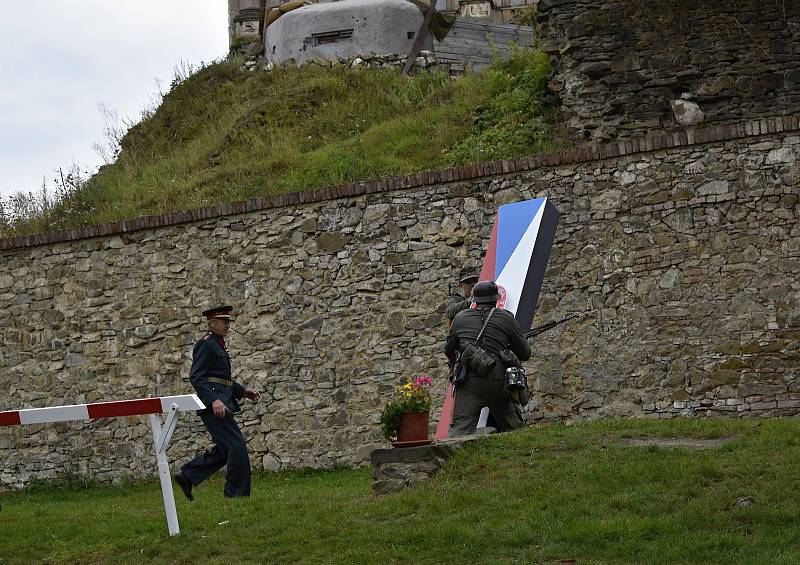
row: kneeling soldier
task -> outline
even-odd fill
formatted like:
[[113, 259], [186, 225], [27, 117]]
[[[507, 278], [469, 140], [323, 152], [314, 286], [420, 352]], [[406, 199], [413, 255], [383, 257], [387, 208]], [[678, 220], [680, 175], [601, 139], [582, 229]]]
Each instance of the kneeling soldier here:
[[192, 488], [205, 480], [222, 467], [227, 465], [224, 493], [226, 497], [250, 496], [251, 469], [245, 440], [232, 414], [241, 410], [238, 401], [245, 397], [256, 402], [261, 394], [232, 380], [231, 365], [224, 338], [228, 333], [231, 321], [236, 316], [231, 306], [222, 306], [203, 311], [208, 321], [209, 332], [194, 345], [190, 380], [201, 401], [206, 405], [206, 409], [198, 412], [214, 443], [214, 447], [184, 465], [174, 478], [187, 498], [193, 501]]
[[495, 419], [498, 431], [505, 431], [519, 427], [522, 423], [512, 400], [504, 391], [506, 366], [501, 359], [501, 353], [505, 350], [512, 350], [521, 361], [529, 359], [531, 355], [531, 348], [512, 313], [495, 306], [499, 296], [498, 287], [494, 282], [484, 281], [475, 284], [471, 297], [477, 308], [463, 310], [455, 316], [446, 341], [445, 353], [452, 363], [458, 351], [467, 369], [467, 380], [457, 388], [453, 418], [449, 432], [449, 437], [471, 434], [475, 432], [481, 409], [488, 406]]

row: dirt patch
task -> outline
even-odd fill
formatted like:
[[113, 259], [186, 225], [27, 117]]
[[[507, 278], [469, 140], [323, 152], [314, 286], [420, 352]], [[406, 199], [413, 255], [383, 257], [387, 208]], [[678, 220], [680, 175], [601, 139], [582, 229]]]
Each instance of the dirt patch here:
[[621, 438], [617, 444], [628, 447], [648, 447], [653, 446], [667, 448], [713, 449], [720, 446], [734, 439], [733, 435], [717, 438], [703, 439], [684, 437], [658, 438], [646, 437], [648, 438]]

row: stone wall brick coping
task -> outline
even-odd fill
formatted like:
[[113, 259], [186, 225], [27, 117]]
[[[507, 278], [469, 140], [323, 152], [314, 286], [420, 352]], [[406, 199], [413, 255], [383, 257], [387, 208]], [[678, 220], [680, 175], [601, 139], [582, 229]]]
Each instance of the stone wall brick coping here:
[[0, 239], [0, 251], [18, 249], [151, 229], [269, 209], [308, 203], [316, 203], [361, 195], [427, 186], [513, 173], [520, 171], [602, 160], [643, 152], [719, 142], [754, 136], [800, 130], [800, 114], [791, 114], [724, 125], [719, 125], [673, 133], [665, 133], [647, 137], [622, 140], [602, 145], [587, 145], [554, 153], [529, 156], [511, 160], [500, 160], [416, 173], [402, 176], [350, 183], [341, 186], [316, 188], [301, 192], [252, 198], [246, 201], [218, 204], [201, 208], [65, 230]]

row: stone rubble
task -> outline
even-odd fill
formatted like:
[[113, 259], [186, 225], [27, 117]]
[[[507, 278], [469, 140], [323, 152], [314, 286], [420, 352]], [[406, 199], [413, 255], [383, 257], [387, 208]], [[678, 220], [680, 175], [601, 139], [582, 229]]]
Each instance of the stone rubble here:
[[[304, 64], [333, 68], [344, 67], [370, 69], [391, 69], [402, 70], [406, 64], [407, 56], [398, 54], [379, 55], [358, 57], [348, 59], [328, 61], [309, 61]], [[410, 72], [412, 74], [417, 73], [424, 68], [430, 72], [437, 71], [445, 72], [451, 76], [459, 76], [466, 71], [465, 65], [461, 63], [445, 62], [439, 62], [431, 51], [421, 51], [419, 55], [415, 60]], [[262, 56], [247, 56], [242, 64], [241, 69], [245, 71], [272, 71], [276, 66]]]

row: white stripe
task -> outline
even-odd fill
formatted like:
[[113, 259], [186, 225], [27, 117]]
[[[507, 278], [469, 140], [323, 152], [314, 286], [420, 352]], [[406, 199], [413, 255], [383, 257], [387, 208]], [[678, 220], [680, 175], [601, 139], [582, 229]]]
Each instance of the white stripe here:
[[78, 420], [89, 420], [87, 405], [81, 404], [79, 405], [73, 405], [54, 407], [30, 409], [19, 410], [20, 420], [20, 424], [30, 424]]
[[[89, 420], [88, 404], [51, 407], [18, 410], [21, 425], [78, 420]], [[173, 403], [178, 406], [178, 411], [192, 411], [206, 409], [204, 405], [194, 393], [190, 395], [184, 395], [160, 397], [162, 412], [168, 412]], [[138, 400], [148, 400], [146, 399], [134, 399]]]
[[546, 199], [545, 199], [503, 269], [497, 278], [496, 284], [503, 286], [507, 296], [504, 308], [515, 314], [520, 300], [532, 257], [541, 222], [546, 206]]
[[179, 411], [187, 411], [202, 410], [206, 408], [206, 407], [199, 399], [195, 393], [190, 395], [185, 395], [161, 397], [162, 412], [166, 413], [169, 411], [173, 403], [177, 405]]

